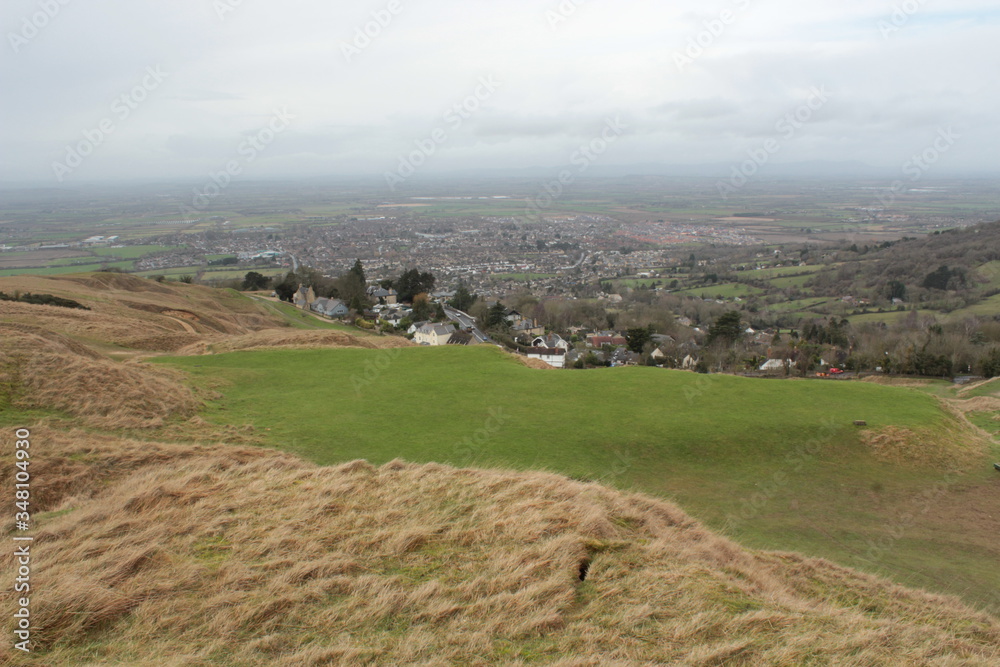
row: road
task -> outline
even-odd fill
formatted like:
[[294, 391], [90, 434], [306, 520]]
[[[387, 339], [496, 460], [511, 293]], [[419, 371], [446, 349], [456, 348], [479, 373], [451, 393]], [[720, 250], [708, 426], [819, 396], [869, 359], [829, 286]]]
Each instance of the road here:
[[483, 342], [491, 342], [488, 336], [477, 327], [475, 318], [468, 314], [453, 308], [445, 306], [444, 309], [445, 315], [451, 320], [458, 323], [463, 330], [471, 330], [473, 334]]

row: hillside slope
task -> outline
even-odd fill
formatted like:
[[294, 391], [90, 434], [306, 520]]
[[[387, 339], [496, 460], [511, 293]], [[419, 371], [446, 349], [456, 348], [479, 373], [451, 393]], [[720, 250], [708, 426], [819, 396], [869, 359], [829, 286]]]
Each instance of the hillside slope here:
[[[328, 331], [292, 331], [237, 294], [149, 282], [110, 274], [24, 281], [19, 289], [80, 300], [91, 312], [0, 301], [0, 429], [7, 444], [15, 427], [31, 429], [32, 597], [33, 654], [26, 655], [0, 643], [0, 663], [32, 665], [356, 665], [370, 664], [743, 665], [991, 665], [1000, 660], [1000, 621], [951, 598], [918, 592], [814, 558], [744, 549], [710, 531], [668, 502], [554, 474], [484, 470], [386, 460], [380, 468], [358, 460], [325, 468], [273, 448], [279, 427], [267, 419], [302, 420], [304, 399], [284, 394], [300, 375], [318, 384], [297, 389], [335, 416], [357, 411], [358, 428], [325, 430], [325, 441], [346, 451], [375, 432], [401, 450], [418, 438], [431, 460], [445, 455], [430, 423], [397, 423], [403, 392], [416, 387], [457, 407], [477, 396], [502, 397], [527, 379], [544, 384], [538, 395], [555, 400], [566, 380], [580, 378], [580, 392], [592, 396], [606, 381], [647, 390], [624, 396], [642, 411], [642, 400], [657, 400], [653, 382], [696, 382], [674, 413], [736, 403], [750, 385], [734, 377], [705, 380], [691, 374], [535, 372], [489, 350], [371, 350], [395, 342]], [[879, 409], [893, 423], [919, 428], [940, 418], [933, 401], [905, 390], [870, 386], [843, 392], [835, 409], [852, 416], [865, 399], [894, 397], [896, 405]], [[169, 348], [144, 329], [172, 327], [160, 307], [192, 313], [195, 332], [176, 330], [196, 356], [184, 371], [140, 360]], [[550, 422], [559, 449], [599, 462], [631, 445], [615, 422], [596, 435], [619, 449], [581, 446], [580, 434], [606, 428], [595, 422], [574, 433]], [[769, 501], [817, 502], [817, 488], [842, 488], [824, 453], [802, 461], [813, 477], [788, 484]], [[262, 357], [272, 366], [253, 378], [249, 413], [225, 420], [229, 366]], [[710, 468], [720, 437], [707, 438], [691, 416], [688, 459], [672, 481], [691, 490], [704, 479], [680, 474]], [[549, 403], [518, 399], [510, 412], [522, 429], [563, 417]], [[768, 392], [820, 391], [822, 383], [776, 383], [750, 406], [760, 420], [786, 402]], [[990, 530], [979, 542], [968, 537], [960, 569], [995, 563]], [[0, 588], [12, 591], [16, 561], [11, 549], [0, 552]], [[4, 443], [0, 488], [14, 488], [14, 448]], [[343, 373], [377, 371], [385, 357], [392, 361], [357, 394]], [[893, 483], [924, 488], [920, 471], [903, 466], [900, 478], [886, 483], [888, 508]], [[754, 456], [784, 457], [788, 444], [751, 441]], [[655, 450], [644, 449], [630, 463], [636, 474], [654, 472]], [[950, 522], [971, 504], [950, 489], [936, 499], [938, 505], [956, 504]], [[840, 471], [862, 448], [839, 450], [831, 439], [832, 462]], [[4, 630], [12, 630], [15, 600], [9, 594], [0, 598]], [[460, 368], [477, 358], [486, 377], [458, 379]], [[327, 384], [349, 393], [339, 405], [320, 390]], [[906, 527], [921, 540], [928, 526], [920, 516]], [[14, 531], [13, 510], [1, 522], [8, 542]], [[716, 425], [716, 435], [746, 427], [733, 421]], [[893, 548], [904, 557], [913, 553], [908, 536]], [[450, 352], [450, 365], [419, 362]], [[364, 429], [367, 420], [387, 419], [390, 427]], [[779, 434], [795, 437], [796, 429], [779, 424]], [[759, 472], [751, 466], [741, 472], [747, 481]]]
[[[175, 352], [188, 347], [188, 353], [209, 352], [212, 344], [221, 343], [227, 349], [240, 349], [244, 347], [379, 347], [405, 344], [404, 340], [375, 337], [357, 333], [321, 336], [321, 332], [292, 329], [292, 323], [277, 310], [234, 291], [177, 283], [162, 283], [126, 274], [102, 272], [51, 277], [31, 276], [0, 277], [0, 291], [10, 295], [17, 293], [49, 294], [75, 300], [91, 310], [83, 310], [0, 301], [0, 322], [9, 328], [18, 324], [23, 331], [27, 326], [36, 332], [55, 333], [119, 358], [141, 353]], [[272, 340], [262, 339], [261, 332], [268, 332]], [[240, 343], [241, 335], [249, 338]]]
[[[469, 470], [394, 462], [377, 469], [362, 461], [325, 469], [271, 451], [224, 446], [194, 447], [131, 441], [39, 427], [32, 438], [45, 449], [34, 470], [44, 489], [35, 544], [37, 648], [31, 659], [13, 655], [6, 644], [4, 661], [43, 665], [157, 664], [166, 665], [559, 664], [563, 665], [720, 664], [991, 665], [1000, 659], [1000, 623], [953, 600], [909, 590], [820, 561], [792, 555], [748, 551], [711, 533], [670, 504], [548, 474]], [[12, 586], [12, 555], [2, 554], [0, 586]], [[12, 617], [12, 600], [4, 597], [3, 617]]]

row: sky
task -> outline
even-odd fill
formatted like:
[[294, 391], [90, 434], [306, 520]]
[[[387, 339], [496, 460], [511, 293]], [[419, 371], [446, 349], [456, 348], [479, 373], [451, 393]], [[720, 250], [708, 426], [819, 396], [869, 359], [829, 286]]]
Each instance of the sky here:
[[401, 182], [418, 173], [431, 175], [525, 168], [570, 169], [577, 173], [618, 166], [719, 164], [761, 173], [800, 161], [861, 162], [894, 173], [945, 177], [999, 172], [995, 156], [1000, 145], [1000, 8], [994, 0], [839, 0], [835, 3], [793, 0], [504, 0], [500, 2], [428, 0], [173, 0], [167, 3], [114, 0], [4, 0], [0, 20], [4, 41], [0, 48], [0, 181], [61, 184], [138, 179], [256, 179], [370, 175]]

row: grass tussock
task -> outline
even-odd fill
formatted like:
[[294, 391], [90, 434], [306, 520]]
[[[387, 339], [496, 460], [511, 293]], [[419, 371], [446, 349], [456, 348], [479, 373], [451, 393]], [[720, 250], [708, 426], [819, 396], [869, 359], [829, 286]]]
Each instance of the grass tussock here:
[[4, 388], [6, 402], [16, 408], [60, 411], [81, 418], [89, 425], [104, 428], [144, 428], [159, 426], [172, 417], [191, 417], [201, 404], [190, 389], [184, 385], [178, 372], [142, 364], [121, 364], [103, 358], [78, 343], [59, 335], [31, 329], [22, 325], [0, 324], [0, 357], [5, 361], [0, 366], [0, 387]]
[[270, 329], [238, 336], [228, 337], [219, 340], [207, 341], [180, 349], [178, 353], [183, 356], [200, 354], [233, 352], [238, 351], [286, 348], [307, 349], [330, 348], [382, 349], [412, 347], [413, 343], [402, 337], [387, 337], [359, 336], [336, 331], [314, 331], [302, 330]]
[[861, 439], [865, 446], [881, 461], [904, 466], [931, 466], [945, 469], [962, 470], [980, 463], [990, 450], [990, 439], [966, 419], [964, 408], [956, 401], [940, 401], [945, 413], [940, 423], [935, 426], [915, 429], [893, 426], [861, 431]]
[[[912, 591], [820, 561], [793, 555], [750, 552], [713, 534], [670, 504], [544, 473], [511, 473], [392, 462], [378, 469], [363, 461], [322, 469], [287, 455], [252, 448], [183, 446], [108, 439], [41, 428], [34, 435], [47, 446], [37, 460], [38, 484], [49, 485], [34, 545], [39, 586], [33, 597], [37, 664], [308, 665], [418, 664], [707, 665], [740, 664], [991, 665], [1000, 660], [1000, 623], [953, 600]], [[0, 555], [0, 586], [8, 587], [13, 569], [9, 553]], [[6, 619], [12, 615], [8, 596], [0, 605]]]

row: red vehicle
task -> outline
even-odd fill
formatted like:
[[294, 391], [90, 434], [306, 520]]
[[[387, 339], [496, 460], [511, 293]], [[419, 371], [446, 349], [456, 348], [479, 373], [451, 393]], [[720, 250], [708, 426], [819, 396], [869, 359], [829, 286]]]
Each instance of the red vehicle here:
[[828, 371], [831, 375], [835, 375], [844, 374], [845, 371], [841, 369], [836, 368], [832, 368]]

